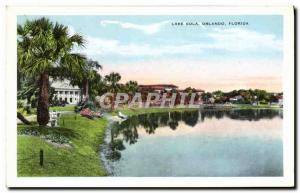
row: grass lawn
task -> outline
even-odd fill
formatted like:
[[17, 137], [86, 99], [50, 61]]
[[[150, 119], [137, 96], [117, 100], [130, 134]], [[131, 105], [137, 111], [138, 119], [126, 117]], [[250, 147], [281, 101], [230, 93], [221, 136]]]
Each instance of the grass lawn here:
[[[72, 145], [72, 147], [57, 146], [47, 142], [38, 136], [24, 135], [18, 135], [18, 146], [17, 144], [18, 152], [18, 176], [105, 176], [106, 172], [99, 158], [99, 144], [103, 143], [107, 121], [104, 119], [96, 119], [92, 120], [73, 114], [62, 115], [58, 123], [64, 128], [43, 128], [36, 126], [32, 126], [18, 125], [18, 132], [26, 129], [29, 130], [38, 132], [38, 135], [44, 135], [50, 133], [56, 133], [69, 138]], [[39, 166], [39, 153], [40, 149], [44, 149], [44, 167]]]
[[[176, 112], [187, 111], [193, 111], [199, 109], [197, 108], [132, 108], [122, 107], [124, 108], [119, 108], [115, 110], [118, 111], [119, 111], [126, 115], [131, 116], [142, 114], [148, 113], [165, 112], [171, 112], [178, 111]], [[113, 115], [116, 115], [116, 112], [114, 112]]]
[[[74, 111], [75, 109], [75, 105], [65, 105], [64, 107], [60, 106], [49, 107], [49, 110], [52, 111]], [[36, 115], [36, 108], [30, 108], [31, 113], [30, 114], [26, 114], [28, 113], [23, 109], [25, 108], [18, 108], [17, 111], [18, 112], [22, 113], [23, 116]]]
[[[104, 118], [91, 120], [74, 113], [75, 114], [63, 114], [59, 120], [59, 125], [62, 127], [54, 128], [40, 127], [36, 125], [29, 126], [21, 124], [18, 125], [18, 142], [17, 146], [18, 156], [18, 176], [103, 176], [107, 175], [99, 157], [99, 145], [103, 143], [105, 135], [105, 129], [107, 125], [107, 121]], [[179, 108], [146, 108], [131, 109], [124, 107], [126, 108], [116, 109], [129, 116], [146, 113], [173, 111], [193, 110], [195, 109]], [[57, 135], [65, 137], [70, 140], [71, 147], [65, 146], [61, 146], [50, 143], [40, 136]], [[44, 152], [44, 165], [42, 168], [39, 164], [39, 154], [41, 148]], [[117, 114], [114, 111], [112, 115]]]
[[74, 111], [75, 107], [75, 105], [65, 105], [64, 107], [60, 106], [58, 106], [50, 107], [49, 110], [55, 111], [53, 110], [58, 111]]
[[262, 104], [256, 105], [258, 106], [251, 105], [235, 104], [234, 103], [235, 108], [250, 109], [266, 108], [278, 109], [280, 108], [279, 105], [274, 105]]

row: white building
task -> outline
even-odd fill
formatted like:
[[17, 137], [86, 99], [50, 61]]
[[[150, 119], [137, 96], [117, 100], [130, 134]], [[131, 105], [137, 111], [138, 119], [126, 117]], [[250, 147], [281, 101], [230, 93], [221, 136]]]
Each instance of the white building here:
[[69, 103], [70, 104], [77, 104], [80, 100], [81, 93], [80, 92], [80, 88], [77, 86], [73, 86], [71, 85], [69, 80], [64, 80], [62, 81], [59, 80], [55, 81], [51, 81], [51, 87], [55, 89], [55, 92], [54, 97], [55, 97], [60, 101], [65, 101]]

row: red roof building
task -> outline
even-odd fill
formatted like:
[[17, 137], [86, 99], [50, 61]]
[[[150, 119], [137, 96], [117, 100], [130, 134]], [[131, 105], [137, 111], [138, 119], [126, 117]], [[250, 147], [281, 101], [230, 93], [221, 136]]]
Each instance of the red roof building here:
[[171, 84], [151, 84], [149, 85], [140, 85], [139, 84], [138, 89], [140, 92], [151, 91], [156, 91], [160, 92], [165, 91], [177, 90], [178, 88], [178, 86]]

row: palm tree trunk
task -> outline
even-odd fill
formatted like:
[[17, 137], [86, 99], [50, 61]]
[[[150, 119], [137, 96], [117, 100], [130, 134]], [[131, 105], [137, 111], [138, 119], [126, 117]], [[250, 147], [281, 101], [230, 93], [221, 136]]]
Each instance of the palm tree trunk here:
[[17, 112], [17, 118], [23, 122], [24, 124], [29, 125], [31, 124], [21, 113]]
[[86, 81], [86, 93], [85, 93], [87, 100], [89, 97], [89, 83], [90, 82]]
[[89, 97], [89, 83], [87, 79], [84, 83], [84, 97], [86, 101]]
[[113, 94], [112, 99], [112, 103], [111, 110], [113, 111], [114, 110], [115, 102], [115, 94]]
[[39, 80], [39, 93], [37, 111], [37, 120], [39, 124], [45, 126], [49, 121], [49, 75], [46, 73], [42, 73]]

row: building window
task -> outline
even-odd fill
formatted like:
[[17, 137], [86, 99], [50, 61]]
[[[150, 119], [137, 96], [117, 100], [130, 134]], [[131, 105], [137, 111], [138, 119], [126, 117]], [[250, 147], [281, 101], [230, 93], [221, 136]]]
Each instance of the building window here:
[[75, 95], [78, 95], [78, 91], [75, 91]]
[[70, 94], [73, 94], [73, 91], [70, 91]]
[[70, 99], [70, 103], [72, 103], [73, 99], [71, 97]]
[[59, 94], [63, 94], [63, 91], [59, 91]]
[[68, 91], [65, 91], [65, 94], [68, 94]]

